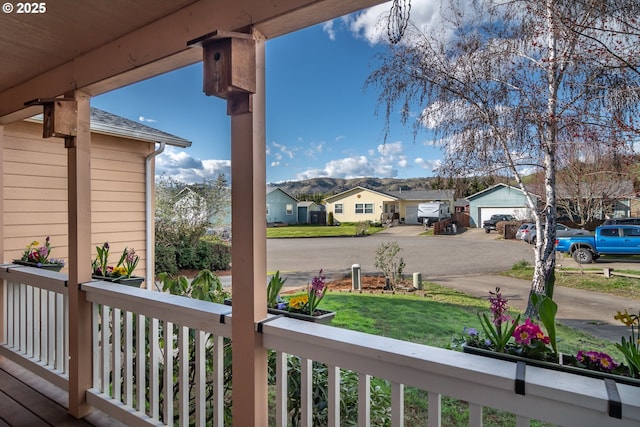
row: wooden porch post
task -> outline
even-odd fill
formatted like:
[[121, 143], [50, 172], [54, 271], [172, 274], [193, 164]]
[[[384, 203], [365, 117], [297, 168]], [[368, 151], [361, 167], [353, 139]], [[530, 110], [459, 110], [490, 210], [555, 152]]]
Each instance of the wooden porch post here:
[[68, 216], [69, 260], [68, 264], [69, 276], [68, 303], [69, 318], [69, 413], [79, 419], [92, 411], [86, 400], [85, 391], [92, 386], [92, 367], [93, 359], [91, 343], [91, 304], [86, 301], [85, 293], [80, 291], [79, 284], [91, 280], [91, 180], [90, 164], [91, 144], [90, 121], [90, 98], [85, 94], [76, 91], [66, 96], [75, 98], [77, 105], [75, 120], [76, 136], [65, 137], [68, 162]]
[[266, 177], [265, 126], [264, 37], [254, 32], [256, 63], [255, 70], [248, 70], [256, 73], [256, 90], [254, 95], [244, 94], [234, 95], [228, 99], [228, 112], [231, 116], [232, 204], [232, 221], [233, 309], [232, 332], [233, 354], [233, 424], [240, 426], [267, 426], [268, 421], [267, 404], [267, 351], [262, 347], [261, 336], [255, 331], [255, 323], [266, 318]]
[[[2, 256], [0, 262], [4, 262], [4, 237], [5, 239], [4, 230], [4, 179], [4, 125], [0, 124], [0, 228], [0, 253]], [[4, 280], [0, 280], [0, 343], [5, 343], [5, 329], [6, 325], [4, 320], [5, 318], [6, 302], [4, 298], [4, 289], [6, 285]]]

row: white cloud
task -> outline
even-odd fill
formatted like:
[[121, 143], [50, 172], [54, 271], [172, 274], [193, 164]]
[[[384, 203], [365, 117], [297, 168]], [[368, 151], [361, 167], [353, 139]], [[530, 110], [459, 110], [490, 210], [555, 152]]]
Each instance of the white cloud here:
[[333, 21], [328, 21], [323, 24], [322, 29], [322, 30], [328, 34], [329, 39], [333, 41], [334, 40], [336, 39], [336, 36]]
[[294, 151], [296, 151], [299, 149], [295, 148], [291, 149], [286, 146], [282, 144], [279, 144], [274, 141], [272, 141], [271, 145], [281, 153], [286, 155], [291, 159], [295, 158], [294, 157]]
[[157, 120], [150, 118], [145, 117], [141, 115], [138, 120], [141, 122], [145, 123], [157, 123]]
[[429, 160], [418, 157], [413, 162], [421, 168], [430, 172], [432, 172], [440, 167], [442, 164], [441, 160]]
[[231, 165], [231, 160], [221, 160], [209, 159], [203, 160], [193, 157], [185, 151], [172, 147], [167, 147], [164, 152], [156, 158], [156, 176], [165, 174], [185, 183], [197, 183], [201, 182], [205, 179], [215, 179], [220, 174], [224, 174], [228, 181], [230, 181]]

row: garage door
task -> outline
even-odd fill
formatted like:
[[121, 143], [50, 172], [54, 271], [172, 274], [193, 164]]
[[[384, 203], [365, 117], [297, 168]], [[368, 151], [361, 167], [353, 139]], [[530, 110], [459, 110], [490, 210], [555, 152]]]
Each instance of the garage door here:
[[512, 215], [518, 219], [525, 219], [529, 217], [528, 213], [530, 209], [521, 207], [502, 207], [500, 208], [492, 207], [479, 208], [479, 222], [478, 227], [482, 227], [483, 221], [490, 219], [491, 216], [495, 214], [501, 214]]
[[418, 207], [417, 205], [415, 206], [408, 206], [406, 207], [405, 216], [405, 223], [408, 224], [419, 224], [417, 215], [418, 211]]

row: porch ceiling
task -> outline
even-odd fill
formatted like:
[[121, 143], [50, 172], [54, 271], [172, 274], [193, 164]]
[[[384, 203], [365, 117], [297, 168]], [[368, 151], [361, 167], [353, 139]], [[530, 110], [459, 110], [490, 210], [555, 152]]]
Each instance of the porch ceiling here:
[[224, 0], [120, 0], [98, 1], [55, 0], [41, 3], [47, 8], [43, 13], [18, 13], [18, 3], [11, 1], [15, 9], [10, 13], [0, 12], [0, 123], [6, 123], [36, 114], [40, 109], [24, 109], [24, 103], [30, 99], [57, 97], [70, 90], [79, 89], [93, 96], [200, 61], [202, 51], [198, 48], [187, 49], [187, 41], [215, 30], [238, 31], [252, 25], [269, 39], [318, 23], [384, 2], [380, 0], [238, 0], [231, 2]]

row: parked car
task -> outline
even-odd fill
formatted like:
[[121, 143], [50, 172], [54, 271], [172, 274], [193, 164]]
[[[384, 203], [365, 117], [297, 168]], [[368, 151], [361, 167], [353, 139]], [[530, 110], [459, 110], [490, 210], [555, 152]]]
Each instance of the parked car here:
[[640, 255], [640, 226], [632, 225], [610, 225], [597, 227], [594, 236], [583, 236], [561, 237], [556, 240], [556, 251], [570, 254], [575, 261], [581, 264], [591, 263], [602, 255]]
[[483, 222], [483, 227], [486, 233], [490, 233], [491, 230], [496, 230], [496, 225], [498, 222], [505, 221], [511, 221], [515, 219], [512, 215], [500, 214], [494, 214], [496, 215], [492, 215], [490, 219]]
[[[588, 230], [573, 228], [567, 226], [563, 224], [556, 224], [556, 237], [586, 236], [590, 236], [591, 234]], [[532, 228], [528, 230], [523, 240], [531, 244], [535, 244], [537, 240], [537, 232], [535, 223]]]
[[634, 217], [628, 217], [626, 218], [617, 218], [607, 219], [602, 225], [640, 225], [640, 218]]
[[523, 223], [516, 232], [515, 237], [516, 240], [525, 240], [525, 235], [529, 232], [532, 227], [536, 227], [534, 223]]

